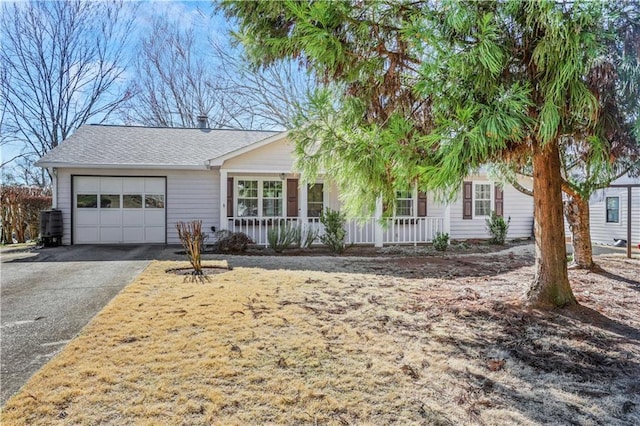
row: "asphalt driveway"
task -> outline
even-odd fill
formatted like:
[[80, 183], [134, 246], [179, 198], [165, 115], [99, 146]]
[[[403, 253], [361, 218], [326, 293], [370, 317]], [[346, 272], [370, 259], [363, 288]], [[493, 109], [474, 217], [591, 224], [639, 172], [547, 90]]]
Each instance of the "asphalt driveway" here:
[[2, 252], [0, 276], [0, 358], [1, 362], [0, 379], [0, 406], [4, 404], [38, 369], [48, 361], [90, 321], [117, 293], [148, 265], [151, 260], [163, 258], [170, 250], [163, 246], [71, 246], [41, 249], [30, 252]]

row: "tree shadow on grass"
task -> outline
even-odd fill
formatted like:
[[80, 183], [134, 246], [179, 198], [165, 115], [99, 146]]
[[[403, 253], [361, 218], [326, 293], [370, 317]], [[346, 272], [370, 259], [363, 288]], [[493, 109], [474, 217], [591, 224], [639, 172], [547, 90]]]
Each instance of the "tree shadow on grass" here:
[[598, 269], [595, 273], [609, 279], [621, 282], [628, 284], [631, 289], [638, 291], [640, 291], [640, 281], [628, 278], [608, 271], [603, 269]]
[[[640, 375], [640, 334], [638, 330], [611, 319], [590, 308], [582, 306], [548, 311], [528, 310], [519, 305], [487, 302], [464, 306], [464, 327], [470, 331], [437, 336], [438, 341], [453, 351], [452, 356], [474, 360], [483, 359], [489, 363], [497, 352], [505, 358], [496, 360], [506, 366], [500, 374], [493, 373], [496, 369], [486, 367], [486, 374], [474, 369], [459, 369], [454, 373], [460, 382], [459, 403], [465, 403], [470, 418], [480, 423], [480, 413], [486, 406], [505, 405], [537, 423], [556, 422], [560, 424], [607, 424], [614, 419], [622, 424], [634, 424], [640, 417], [640, 384], [637, 380]], [[528, 384], [522, 388], [508, 385], [509, 381], [500, 376], [504, 373], [509, 374], [519, 382]], [[454, 313], [461, 308], [452, 305], [449, 309]]]

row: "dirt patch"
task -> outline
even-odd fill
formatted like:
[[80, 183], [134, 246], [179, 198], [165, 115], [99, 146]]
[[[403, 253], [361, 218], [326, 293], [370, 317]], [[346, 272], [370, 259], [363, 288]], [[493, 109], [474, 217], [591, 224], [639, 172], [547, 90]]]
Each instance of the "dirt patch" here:
[[[448, 255], [493, 253], [511, 249], [517, 250], [521, 247], [531, 245], [530, 239], [518, 239], [509, 241], [504, 245], [491, 244], [485, 240], [478, 240], [452, 241], [446, 252], [437, 251], [431, 244], [409, 245], [391, 245], [383, 247], [375, 247], [371, 245], [347, 245], [342, 254], [337, 255], [324, 246], [315, 246], [311, 248], [292, 248], [286, 249], [280, 254], [267, 247], [255, 245], [250, 245], [245, 252], [234, 254], [246, 256], [311, 257], [329, 256], [350, 258], [355, 257], [378, 257], [437, 256]], [[206, 248], [202, 253], [211, 255], [228, 254]], [[184, 254], [184, 251], [180, 251], [175, 254]]]
[[460, 257], [454, 255], [369, 258], [296, 257], [229, 257], [234, 271], [214, 276], [204, 285], [194, 285], [164, 271], [185, 265], [154, 263], [118, 296], [89, 326], [7, 403], [2, 415], [7, 424], [114, 424], [122, 422], [160, 424], [524, 424], [640, 424], [640, 316], [637, 309], [640, 301], [639, 260], [613, 256], [597, 256], [602, 272], [570, 270], [570, 279], [580, 307], [547, 311], [526, 309], [521, 298], [534, 274], [531, 250], [510, 248], [505, 251]]
[[224, 273], [229, 271], [230, 269], [226, 267], [203, 267], [200, 274], [196, 273], [196, 271], [191, 267], [184, 268], [179, 268], [169, 269], [165, 272], [172, 274], [183, 276], [205, 275], [206, 276], [219, 274]]

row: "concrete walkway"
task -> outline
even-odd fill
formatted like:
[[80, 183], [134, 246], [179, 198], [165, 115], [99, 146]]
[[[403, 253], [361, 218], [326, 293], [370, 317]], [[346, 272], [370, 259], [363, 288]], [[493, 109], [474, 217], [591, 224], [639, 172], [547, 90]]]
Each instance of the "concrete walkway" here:
[[0, 406], [4, 404], [38, 369], [48, 361], [69, 341], [127, 284], [145, 268], [152, 259], [161, 257], [165, 246], [70, 246], [26, 251], [4, 250], [0, 253], [1, 260], [0, 279], [0, 352], [1, 365], [0, 374]]

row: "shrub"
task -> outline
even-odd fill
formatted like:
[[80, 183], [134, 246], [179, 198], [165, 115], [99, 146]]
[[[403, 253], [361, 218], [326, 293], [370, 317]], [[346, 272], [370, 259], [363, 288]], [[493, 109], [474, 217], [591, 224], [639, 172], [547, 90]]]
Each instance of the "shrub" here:
[[51, 202], [52, 198], [48, 189], [33, 187], [2, 185], [0, 188], [0, 242], [4, 244], [9, 244], [13, 243], [13, 237], [19, 243], [23, 243], [27, 241], [27, 236], [32, 240], [38, 239], [39, 223], [39, 214], [40, 210], [51, 208]]
[[226, 230], [222, 230], [215, 232], [216, 242], [214, 245], [214, 250], [216, 251], [230, 253], [240, 253], [245, 252], [249, 244], [254, 244], [253, 240], [245, 234], [241, 232], [234, 232]]
[[505, 221], [504, 217], [499, 216], [492, 210], [490, 217], [486, 219], [486, 223], [487, 229], [491, 236], [489, 242], [493, 244], [504, 245], [508, 231], [511, 218], [510, 217]]
[[325, 226], [325, 233], [319, 237], [321, 242], [327, 246], [332, 252], [340, 254], [344, 251], [345, 245], [346, 231], [344, 227], [346, 222], [346, 216], [339, 211], [335, 211], [327, 208], [322, 213], [320, 217], [320, 222]]
[[284, 227], [282, 221], [278, 226], [274, 226], [267, 231], [267, 237], [269, 245], [276, 253], [280, 253], [285, 249], [289, 248], [295, 244], [299, 246], [301, 241], [301, 231], [299, 227], [295, 227], [288, 223], [284, 224]]
[[309, 228], [305, 229], [300, 230], [299, 238], [297, 243], [299, 247], [304, 248], [310, 248], [311, 246], [319, 236], [319, 229], [314, 229]]
[[447, 233], [437, 233], [433, 240], [433, 246], [436, 250], [441, 251], [446, 251], [448, 247], [449, 243], [449, 234]]
[[201, 255], [206, 235], [201, 232], [202, 221], [198, 220], [184, 223], [186, 222], [177, 222], [176, 226], [179, 238], [190, 262], [194, 270], [193, 275], [202, 275]]

